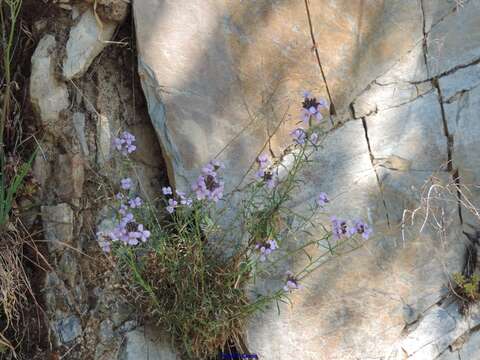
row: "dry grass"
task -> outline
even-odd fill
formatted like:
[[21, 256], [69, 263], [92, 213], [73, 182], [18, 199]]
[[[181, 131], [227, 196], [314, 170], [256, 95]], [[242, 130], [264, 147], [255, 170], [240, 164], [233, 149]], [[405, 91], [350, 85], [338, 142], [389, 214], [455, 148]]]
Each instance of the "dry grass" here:
[[[26, 25], [22, 18], [23, 0], [2, 0], [0, 4], [0, 157], [0, 358], [31, 359], [31, 354], [25, 354], [23, 350], [34, 347], [31, 335], [38, 332], [41, 309], [36, 302], [30, 280], [32, 275], [36, 276], [40, 264], [46, 264], [46, 260], [36, 246], [35, 242], [22, 220], [22, 211], [19, 198], [30, 199], [37, 187], [29, 174], [35, 151], [32, 150], [32, 136], [28, 136], [21, 125], [27, 107], [25, 103], [25, 79], [23, 72], [28, 71], [26, 59], [33, 41]], [[35, 268], [35, 272], [29, 271]], [[18, 51], [22, 47], [22, 52]]]
[[464, 261], [461, 272], [451, 273], [444, 267], [445, 276], [448, 280], [448, 285], [449, 292], [459, 303], [461, 313], [465, 313], [471, 304], [480, 300], [480, 270], [478, 266], [478, 247], [480, 243], [480, 214], [479, 205], [474, 200], [473, 189], [478, 190], [478, 185], [464, 183], [463, 179], [455, 172], [450, 181], [442, 180], [439, 176], [433, 175], [425, 184], [420, 195], [420, 203], [418, 207], [412, 210], [404, 210], [402, 225], [402, 237], [404, 245], [406, 241], [405, 229], [419, 221], [420, 227], [420, 233], [427, 229], [434, 232], [442, 242], [442, 246], [447, 247], [448, 243], [447, 235], [450, 227], [461, 225], [467, 240], [465, 248]]

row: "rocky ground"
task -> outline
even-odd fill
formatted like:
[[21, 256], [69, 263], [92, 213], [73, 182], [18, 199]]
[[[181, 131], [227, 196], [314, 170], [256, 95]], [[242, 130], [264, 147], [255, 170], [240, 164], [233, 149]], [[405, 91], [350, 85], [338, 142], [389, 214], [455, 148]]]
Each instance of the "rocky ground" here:
[[138, 327], [141, 323], [136, 311], [123, 300], [121, 277], [112, 271], [113, 265], [107, 261], [96, 241], [97, 226], [105, 216], [106, 206], [120, 177], [121, 163], [115, 157], [111, 140], [122, 130], [127, 130], [134, 134], [141, 145], [133, 159], [148, 194], [154, 196], [167, 181], [162, 153], [151, 125], [136, 69], [135, 40], [133, 36], [133, 22], [127, 1], [97, 1], [95, 12], [91, 2], [47, 2], [45, 11], [40, 11], [31, 18], [32, 35], [37, 44], [31, 59], [31, 73], [29, 83], [29, 97], [41, 131], [40, 150], [32, 171], [39, 184], [38, 201], [40, 208], [40, 217], [32, 216], [31, 222], [40, 221], [48, 249], [49, 270], [40, 278], [34, 280], [44, 282], [38, 295], [46, 312], [46, 323], [44, 351], [35, 355], [40, 359], [137, 359], [146, 352], [156, 350], [157, 345], [148, 350], [158, 336], [152, 330]]

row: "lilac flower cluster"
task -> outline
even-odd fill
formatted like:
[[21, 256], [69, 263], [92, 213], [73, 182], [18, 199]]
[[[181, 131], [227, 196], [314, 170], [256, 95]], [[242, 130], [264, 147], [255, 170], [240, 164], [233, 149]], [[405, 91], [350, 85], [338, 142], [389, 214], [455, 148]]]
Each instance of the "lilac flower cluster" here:
[[[167, 212], [171, 214], [172, 214], [179, 205], [184, 205], [188, 207], [191, 207], [193, 202], [192, 199], [187, 197], [185, 193], [180, 191], [176, 191], [177, 198], [171, 198], [167, 199], [168, 205], [166, 208]], [[173, 190], [169, 187], [163, 187], [161, 192], [165, 195], [173, 195]]]
[[368, 239], [371, 234], [373, 230], [365, 222], [361, 220], [357, 220], [353, 222], [353, 225], [349, 227], [346, 220], [335, 218], [337, 217], [332, 217], [331, 221], [332, 225], [332, 232], [334, 239], [338, 240], [344, 238], [352, 236], [356, 234], [361, 235], [364, 239]]
[[261, 154], [257, 159], [259, 166], [258, 170], [255, 174], [255, 179], [259, 181], [264, 181], [267, 186], [267, 188], [272, 189], [276, 186], [278, 182], [278, 178], [272, 171], [268, 169], [271, 163], [267, 154]]
[[274, 250], [278, 249], [278, 245], [276, 241], [272, 239], [268, 239], [265, 244], [256, 244], [255, 249], [259, 250], [260, 255], [259, 259], [263, 262], [266, 261], [268, 255], [269, 256]]
[[326, 204], [330, 202], [330, 201], [326, 193], [325, 192], [321, 192], [317, 195], [316, 200], [316, 204], [321, 207], [325, 206]]
[[[115, 225], [112, 231], [107, 232], [101, 231], [97, 232], [97, 240], [103, 251], [107, 253], [111, 251], [111, 246], [113, 242], [120, 242], [126, 245], [134, 246], [147, 241], [151, 234], [142, 224], [137, 222], [131, 210], [140, 208], [143, 204], [143, 200], [137, 196], [129, 196], [134, 183], [131, 178], [125, 178], [120, 180], [120, 188], [125, 192], [120, 192], [115, 195], [115, 199], [119, 202], [117, 213], [114, 220]], [[116, 149], [126, 156], [136, 150], [135, 141], [135, 137], [131, 134], [125, 131], [120, 137], [114, 140]]]
[[137, 147], [133, 144], [136, 140], [134, 135], [126, 131], [125, 131], [120, 135], [121, 136], [114, 139], [114, 144], [117, 150], [123, 154], [125, 156], [135, 151]]
[[143, 224], [137, 222], [130, 209], [137, 209], [143, 205], [142, 199], [138, 196], [129, 198], [128, 196], [122, 193], [119, 193], [114, 196], [120, 202], [117, 213], [115, 224], [116, 224], [112, 231], [106, 233], [101, 231], [97, 232], [97, 239], [104, 252], [110, 252], [112, 242], [120, 242], [126, 245], [134, 246], [147, 241], [151, 234], [144, 226]]
[[285, 284], [283, 288], [284, 290], [285, 291], [290, 292], [297, 289], [301, 289], [302, 287], [299, 283], [297, 279], [295, 278], [293, 273], [289, 271], [286, 272], [287, 279]]
[[108, 235], [113, 242], [120, 241], [124, 244], [133, 246], [137, 245], [141, 242], [146, 242], [151, 235], [150, 231], [146, 230], [143, 224], [138, 224], [135, 219], [132, 213], [128, 213], [122, 217], [118, 225]]
[[[323, 118], [321, 111], [323, 109], [327, 109], [328, 107], [326, 100], [322, 99], [318, 100], [314, 97], [308, 92], [304, 92], [302, 106], [301, 115], [300, 117], [303, 125], [308, 126], [312, 125], [311, 119], [315, 119], [316, 123], [319, 123]], [[302, 127], [298, 127], [291, 132], [291, 136], [293, 137], [293, 140], [296, 144], [303, 145], [308, 141], [314, 145], [318, 144], [319, 135], [316, 131], [306, 130]]]
[[197, 179], [195, 183], [192, 187], [192, 189], [196, 194], [197, 199], [200, 200], [207, 199], [205, 200], [217, 202], [223, 197], [224, 186], [224, 182], [220, 178], [218, 174], [218, 170], [225, 167], [217, 160], [213, 160], [202, 168], [202, 173]]

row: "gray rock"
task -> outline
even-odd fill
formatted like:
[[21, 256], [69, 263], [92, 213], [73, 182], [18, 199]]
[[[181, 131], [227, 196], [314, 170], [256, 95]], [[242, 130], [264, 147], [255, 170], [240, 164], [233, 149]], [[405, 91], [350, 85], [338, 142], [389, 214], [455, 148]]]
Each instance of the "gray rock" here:
[[479, 333], [478, 330], [474, 332], [470, 334], [470, 335], [466, 340], [459, 351], [460, 355], [460, 359], [473, 359], [480, 354], [480, 331]]
[[409, 83], [396, 83], [388, 85], [371, 84], [371, 86], [357, 98], [353, 104], [355, 115], [358, 118], [367, 116], [377, 112], [391, 108], [400, 106], [410, 102], [432, 90], [432, 86], [429, 82], [417, 85], [413, 85]]
[[[45, 191], [44, 189], [51, 172], [51, 165], [44, 157], [42, 153], [35, 157], [32, 170], [35, 178], [39, 185], [39, 192], [41, 197], [44, 195]], [[41, 144], [39, 148], [44, 149], [44, 144]]]
[[177, 355], [171, 348], [171, 347], [157, 331], [150, 328], [139, 328], [126, 334], [123, 347], [119, 355], [118, 360], [176, 360], [180, 358]]
[[63, 291], [64, 287], [62, 282], [58, 276], [56, 272], [47, 272], [45, 279], [45, 284], [43, 288], [43, 295], [46, 306], [47, 312], [54, 313], [56, 308], [59, 308], [60, 306], [59, 302], [57, 302], [57, 294]]
[[404, 82], [409, 83], [425, 81], [428, 77], [427, 67], [425, 62], [423, 45], [422, 42], [418, 42], [413, 48], [399, 59], [390, 69], [375, 80], [376, 83], [383, 85], [387, 85], [395, 83], [400, 83]]
[[458, 168], [461, 183], [469, 186], [469, 190], [463, 189], [463, 196], [471, 203], [470, 211], [463, 211], [464, 222], [474, 226], [480, 221], [480, 214], [472, 208], [480, 209], [480, 173], [480, 159], [475, 149], [480, 149], [480, 123], [478, 120], [478, 114], [480, 110], [480, 87], [476, 87], [470, 91], [465, 92], [454, 101], [445, 105], [445, 112], [450, 134], [453, 140], [452, 158], [454, 168]]
[[74, 340], [82, 334], [82, 329], [79, 318], [73, 315], [56, 322], [55, 327], [60, 340], [63, 344], [67, 344]]
[[458, 1], [458, 2], [447, 0], [422, 0], [422, 4], [425, 20], [425, 32], [430, 32], [432, 28], [445, 19], [447, 16], [454, 15], [456, 11], [463, 11], [463, 6], [469, 2], [469, 0]]
[[73, 236], [73, 226], [74, 216], [72, 208], [67, 204], [64, 203], [52, 206], [41, 206], [41, 212], [45, 237], [50, 251], [58, 251], [64, 248], [61, 243], [72, 244]]
[[[456, 321], [446, 310], [441, 308], [442, 307], [435, 306], [421, 321], [418, 327], [402, 342], [402, 346], [409, 356], [412, 355], [427, 345], [428, 345], [455, 329], [456, 325]], [[435, 357], [429, 356], [428, 359], [432, 359]]]
[[[289, 105], [299, 103], [301, 90], [310, 89], [315, 91], [316, 95], [326, 97], [325, 85], [318, 73], [318, 63], [312, 51], [312, 41], [303, 2], [262, 2], [257, 1], [229, 2], [215, 0], [199, 3], [194, 1], [180, 2], [159, 2], [154, 0], [133, 3], [139, 58], [139, 71], [151, 118], [162, 145], [173, 182], [180, 188], [188, 188], [188, 184], [198, 175], [198, 169], [216, 156], [225, 161], [227, 170], [227, 188], [235, 187], [266, 144], [268, 136], [273, 133], [270, 143], [274, 152], [280, 152], [290, 138], [289, 133], [297, 124], [299, 107]], [[310, 12], [329, 87], [338, 111], [343, 112], [355, 97], [375, 79], [392, 67], [399, 58], [408, 53], [423, 38], [421, 9], [417, 1], [401, 1], [393, 0], [380, 7], [375, 3], [362, 2], [353, 7], [349, 1], [330, 2], [326, 1], [310, 3]], [[269, 59], [266, 63], [259, 62], [258, 58]], [[276, 130], [281, 118], [285, 123]]]
[[66, 155], [68, 154], [58, 154], [55, 170], [55, 177], [56, 183], [55, 192], [62, 201], [70, 201], [73, 199], [81, 199], [83, 192], [83, 186], [85, 178], [84, 169], [84, 160], [80, 154]]
[[480, 14], [480, 2], [475, 0], [467, 3], [460, 9], [448, 16], [436, 26], [434, 26], [427, 38], [427, 62], [430, 75], [434, 76], [445, 73], [452, 69], [461, 65], [466, 65], [475, 61], [480, 58], [480, 24], [478, 21]]
[[480, 64], [476, 64], [462, 69], [460, 69], [451, 74], [444, 76], [439, 79], [439, 83], [444, 101], [450, 102], [454, 101], [453, 97], [457, 94], [462, 92], [471, 90], [476, 87], [480, 85]]
[[108, 44], [112, 37], [116, 28], [116, 24], [108, 22], [101, 23], [97, 21], [92, 9], [88, 9], [81, 16], [78, 22], [72, 28], [66, 46], [66, 57], [63, 63], [63, 76], [68, 80], [82, 76], [86, 72], [93, 61]]
[[85, 114], [83, 113], [75, 112], [73, 115], [73, 124], [76, 132], [77, 138], [80, 144], [83, 154], [88, 157], [89, 153], [89, 151], [86, 139], [85, 130]]
[[[382, 168], [392, 173], [389, 177], [380, 173], [380, 185], [369, 157], [369, 152], [361, 121], [350, 121], [329, 134], [311, 165], [304, 173], [305, 186], [293, 198], [291, 209], [301, 214], [319, 191], [326, 191], [332, 199], [324, 214], [313, 218], [314, 223], [328, 224], [330, 213], [349, 219], [362, 218], [372, 223], [375, 235], [358, 251], [326, 262], [319, 271], [304, 280], [305, 290], [292, 295], [293, 307], [280, 306], [280, 316], [274, 306], [264, 313], [256, 316], [249, 325], [246, 342], [249, 350], [266, 359], [294, 358], [301, 354], [302, 359], [340, 359], [401, 357], [402, 352], [395, 343], [401, 338], [406, 323], [415, 321], [416, 314], [420, 314], [437, 302], [445, 295], [446, 274], [460, 270], [464, 249], [455, 203], [447, 203], [445, 212], [455, 220], [449, 227], [446, 243], [442, 243], [437, 234], [430, 228], [421, 233], [419, 223], [406, 230], [406, 241], [402, 240], [399, 223], [405, 205], [412, 209], [418, 205], [421, 186], [432, 171], [418, 172], [407, 169], [393, 170]], [[403, 111], [377, 119], [380, 127], [387, 122], [408, 122], [410, 114], [418, 113], [419, 118], [412, 118], [411, 122], [435, 131], [431, 116], [421, 125], [422, 107], [439, 106], [438, 102], [426, 98], [426, 103], [405, 105]], [[379, 141], [391, 133], [391, 128], [381, 131], [379, 127], [373, 134], [373, 142], [378, 141], [375, 150], [380, 150]], [[303, 262], [300, 257], [291, 259], [286, 265], [292, 270], [301, 269]], [[399, 131], [395, 143], [388, 142], [382, 147], [402, 145], [405, 134]], [[256, 288], [263, 292], [271, 289], [261, 283]], [[319, 249], [310, 249], [312, 256], [323, 254]], [[411, 162], [415, 165], [419, 155], [410, 155]], [[414, 315], [405, 317], [406, 305]], [[385, 219], [387, 211], [390, 215], [390, 227]], [[297, 244], [305, 239], [299, 237], [292, 241]], [[406, 204], [397, 200], [411, 199]], [[437, 125], [441, 130], [442, 123], [440, 119]], [[310, 233], [321, 231], [313, 228]], [[273, 282], [269, 277], [266, 284]]]
[[368, 117], [366, 121], [371, 148], [374, 158], [380, 158], [394, 155], [410, 161], [412, 170], [431, 171], [436, 171], [447, 162], [447, 138], [444, 134], [440, 103], [436, 93], [432, 92], [428, 94], [402, 106], [386, 110]]
[[97, 119], [97, 123], [96, 127], [97, 131], [96, 138], [97, 136], [97, 163], [100, 165], [104, 164], [111, 159], [112, 155], [113, 133], [112, 125], [107, 117], [103, 115], [99, 115]]
[[[458, 350], [452, 350], [448, 349], [444, 351], [436, 360], [461, 360]], [[471, 358], [466, 358], [469, 359]]]
[[121, 345], [121, 339], [119, 339], [115, 338], [113, 341], [108, 344], [98, 343], [97, 346], [95, 350], [95, 354], [94, 359], [97, 360], [118, 360], [118, 356]]
[[43, 126], [54, 133], [58, 133], [58, 128], [60, 113], [69, 107], [68, 91], [66, 85], [56, 79], [55, 74], [56, 52], [56, 42], [54, 36], [50, 35], [45, 35], [39, 42], [35, 51], [32, 57], [32, 64], [30, 80], [30, 98], [33, 106], [42, 121]]
[[75, 288], [76, 282], [76, 278], [79, 274], [78, 275], [79, 266], [76, 257], [72, 253], [71, 249], [67, 249], [62, 254], [57, 268], [62, 278], [70, 288]]
[[[480, 324], [480, 308], [476, 305], [470, 309], [469, 313], [465, 315], [461, 315], [458, 310], [458, 305], [454, 303], [444, 308], [435, 306], [428, 311], [422, 319], [418, 327], [405, 338], [401, 344], [402, 347], [410, 357], [408, 358], [414, 360], [435, 359], [444, 352], [457, 340], [474, 329]], [[472, 342], [472, 348], [479, 345]], [[470, 359], [466, 356], [465, 359]]]
[[[137, 321], [135, 320], [129, 320], [124, 322], [118, 327], [117, 332], [120, 334], [124, 334], [129, 332], [135, 329], [138, 325]], [[118, 313], [117, 316], [112, 316], [117, 322], [118, 320]], [[130, 313], [128, 315], [130, 318], [131, 314], [131, 310]], [[127, 315], [126, 311], [125, 313], [125, 317]]]
[[108, 319], [103, 321], [100, 324], [100, 328], [99, 335], [101, 342], [105, 343], [110, 341], [114, 338], [113, 323], [111, 320]]

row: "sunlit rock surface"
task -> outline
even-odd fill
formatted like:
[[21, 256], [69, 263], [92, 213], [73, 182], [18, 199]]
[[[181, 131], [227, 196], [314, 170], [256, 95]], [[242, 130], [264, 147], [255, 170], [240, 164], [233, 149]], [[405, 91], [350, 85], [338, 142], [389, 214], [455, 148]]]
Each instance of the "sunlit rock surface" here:
[[[427, 203], [436, 211], [440, 209], [441, 219], [429, 217], [424, 227], [426, 199], [432, 183], [435, 189], [451, 189], [455, 181], [475, 186], [480, 182], [478, 155], [480, 132], [476, 115], [479, 109], [480, 8], [478, 0], [455, 2], [446, 0], [400, 1], [308, 1], [308, 9], [303, 1], [189, 1], [147, 0], [133, 2], [139, 54], [139, 70], [151, 117], [170, 167], [170, 175], [178, 187], [186, 188], [203, 164], [216, 156], [226, 162], [227, 185], [230, 189], [241, 182], [257, 155], [266, 147], [278, 155], [290, 139], [289, 133], [298, 121], [301, 90], [307, 89], [332, 101], [336, 115], [324, 121], [331, 129], [313, 164], [302, 173], [307, 184], [296, 194], [292, 209], [302, 212], [318, 192], [326, 191], [332, 199], [325, 214], [318, 215], [315, 223], [328, 222], [330, 213], [349, 219], [363, 218], [372, 224], [375, 233], [360, 249], [328, 262], [305, 281], [305, 288], [292, 295], [293, 306], [282, 306], [280, 316], [275, 305], [251, 321], [246, 336], [248, 349], [263, 359], [432, 359], [447, 355], [450, 345], [469, 335], [474, 342], [476, 321], [466, 321], [448, 295], [449, 274], [462, 270], [467, 239], [462, 233], [466, 219], [475, 227], [479, 220], [464, 210], [460, 213], [455, 196], [442, 203]], [[401, 225], [405, 209], [413, 210], [422, 205], [424, 211], [417, 212], [413, 224]], [[282, 274], [276, 274], [270, 283], [259, 283], [258, 288], [266, 290], [282, 285]], [[301, 268], [303, 259], [296, 257], [282, 267], [294, 270]], [[472, 203], [479, 203], [478, 187], [470, 193]], [[475, 350], [475, 343], [466, 342], [466, 352]], [[437, 231], [440, 222], [447, 231]]]
[[71, 29], [66, 46], [66, 56], [63, 65], [63, 74], [65, 79], [69, 80], [80, 77], [86, 72], [93, 61], [108, 44], [112, 37], [116, 28], [116, 23], [102, 22], [95, 15], [93, 10], [89, 9], [82, 14], [78, 22]]

